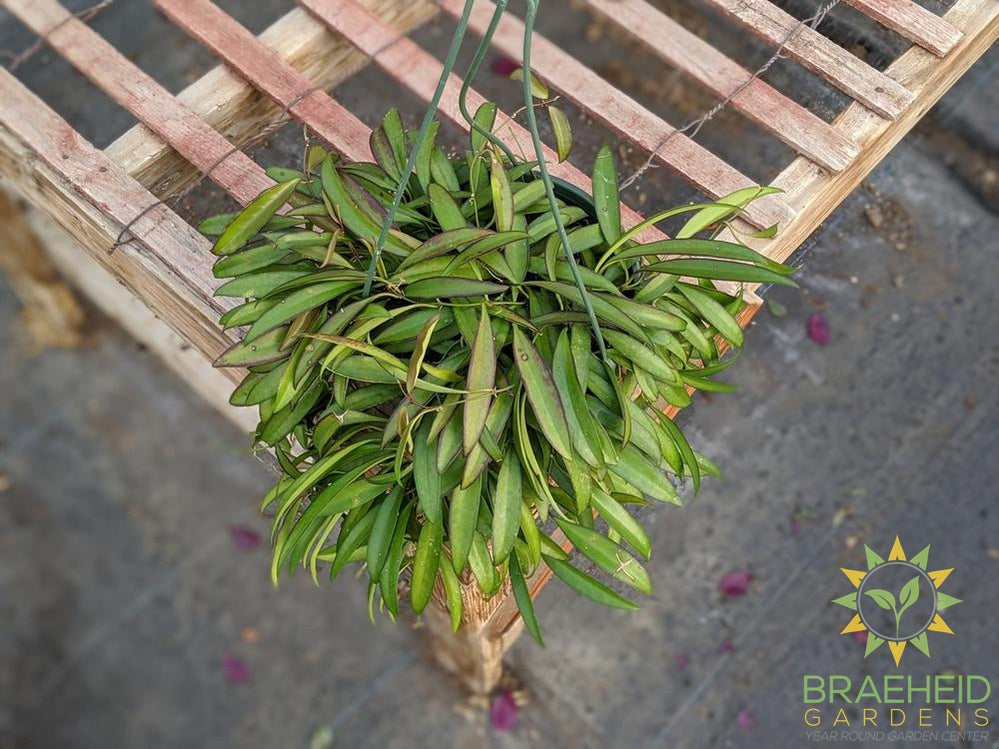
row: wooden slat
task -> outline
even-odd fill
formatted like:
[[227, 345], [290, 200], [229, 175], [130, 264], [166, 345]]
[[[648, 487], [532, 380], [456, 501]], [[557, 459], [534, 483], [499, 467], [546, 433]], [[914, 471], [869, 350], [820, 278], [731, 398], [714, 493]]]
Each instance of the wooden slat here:
[[798, 211], [797, 218], [773, 239], [766, 241], [749, 241], [755, 248], [775, 260], [786, 260], [829, 215], [860, 183], [894, 146], [999, 36], [999, 4], [993, 0], [957, 0], [944, 16], [945, 20], [963, 33], [962, 39], [942, 61], [924, 48], [913, 46], [888, 67], [887, 74], [915, 93], [915, 100], [895, 122], [887, 122], [859, 104], [850, 105], [835, 121], [834, 126], [853, 135], [863, 146], [862, 153], [848, 169], [836, 175], [829, 175], [802, 158], [797, 159], [774, 180], [774, 185], [785, 189], [787, 198]]
[[847, 3], [877, 21], [939, 57], [945, 56], [962, 38], [962, 33], [945, 20], [910, 0], [846, 0]]
[[[441, 62], [407, 37], [399, 37], [388, 25], [355, 0], [299, 0], [300, 4], [337, 32], [342, 34], [389, 74], [425, 101], [431, 99], [442, 68]], [[525, 129], [502, 113], [498, 113], [495, 129], [508, 142], [515, 153], [533, 154], [533, 145], [529, 134]], [[461, 80], [457, 75], [451, 74], [438, 109], [445, 118], [468, 131], [468, 125], [461, 114], [458, 104]], [[589, 191], [590, 178], [568, 162], [558, 163], [556, 154], [546, 146], [545, 158], [551, 174]], [[622, 204], [622, 221], [627, 226], [632, 226], [642, 221], [642, 215]], [[473, 112], [487, 100], [471, 88], [466, 96], [469, 109]], [[665, 236], [653, 228], [638, 235], [645, 241], [655, 241]]]
[[301, 121], [307, 123], [319, 136], [348, 159], [354, 161], [371, 160], [368, 138], [370, 131], [359, 119], [292, 67], [230, 16], [209, 0], [154, 0], [154, 4], [187, 33], [200, 42], [246, 79]]
[[770, 0], [705, 0], [708, 4], [722, 11], [776, 48], [782, 45], [785, 54], [881, 116], [891, 119], [898, 117], [913, 98], [913, 94], [886, 75], [870, 66], [809, 26], [800, 24], [798, 20], [773, 4]]
[[[177, 95], [178, 99], [236, 146], [244, 146], [252, 139], [290, 119], [269, 97], [261, 93], [226, 65], [221, 63]], [[365, 57], [353, 47], [332, 33], [303, 10], [295, 8], [267, 28], [258, 38], [316, 85], [328, 90], [343, 81], [366, 63]], [[179, 192], [200, 177], [198, 171], [141, 123], [128, 130], [105, 150], [108, 156], [159, 197]], [[435, 14], [435, 7], [425, 0], [364, 0], [365, 4], [398, 29], [409, 31]]]
[[[45, 210], [86, 246], [94, 258], [120, 278], [171, 327], [212, 360], [232, 341], [216, 324], [225, 305], [211, 296], [216, 283], [211, 274], [210, 243], [88, 142], [5, 69], [0, 72], [0, 173]], [[149, 209], [134, 225], [135, 242], [108, 252], [122, 228]]]
[[846, 167], [859, 150], [857, 145], [814, 114], [757, 78], [743, 88], [752, 73], [643, 0], [585, 0], [587, 5], [633, 36], [669, 64], [700, 83], [723, 100], [739, 90], [731, 102], [731, 106], [819, 165], [832, 171], [839, 171]]
[[74, 17], [55, 0], [5, 0], [6, 7], [93, 82], [199, 169], [242, 203], [247, 203], [274, 183], [248, 156], [233, 149], [230, 143], [84, 23]]
[[[673, 135], [675, 128], [597, 75], [589, 68], [536, 32], [532, 44], [532, 70], [587, 113], [621, 136], [647, 152], [652, 152], [668, 137], [668, 143], [656, 152], [657, 159], [710, 197], [717, 198], [756, 184], [724, 161], [683, 134]], [[756, 201], [749, 206], [746, 215], [758, 229], [785, 223], [793, 217], [793, 211], [775, 194]], [[493, 38], [494, 45], [510, 58], [521, 61], [524, 27], [522, 21], [506, 13]], [[495, 6], [490, 2], [477, 2], [472, 11], [469, 26], [481, 35], [488, 26]], [[442, 8], [453, 16], [460, 16], [464, 3], [460, 0], [442, 0]]]

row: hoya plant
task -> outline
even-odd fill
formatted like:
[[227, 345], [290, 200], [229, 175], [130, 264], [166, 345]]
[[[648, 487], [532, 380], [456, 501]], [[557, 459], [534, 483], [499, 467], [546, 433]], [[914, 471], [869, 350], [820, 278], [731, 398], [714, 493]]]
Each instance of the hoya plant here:
[[[740, 244], [717, 239], [717, 231], [766, 188], [747, 189], [714, 203], [686, 205], [658, 214], [627, 230], [622, 225], [614, 161], [606, 146], [596, 156], [589, 193], [541, 175], [541, 162], [514, 158], [493, 136], [496, 107], [488, 103], [477, 111], [467, 151], [452, 157], [436, 141], [436, 122], [420, 142], [393, 109], [370, 137], [375, 163], [349, 163], [315, 145], [299, 170], [270, 169], [277, 183], [239, 213], [207, 219], [201, 230], [216, 237], [218, 294], [243, 300], [222, 317], [223, 326], [242, 330], [242, 340], [223, 354], [217, 364], [248, 369], [231, 402], [260, 409], [255, 441], [272, 449], [283, 472], [260, 506], [273, 512], [271, 576], [302, 567], [316, 580], [337, 577], [349, 564], [362, 563], [369, 582], [369, 608], [398, 616], [401, 578], [409, 579], [408, 602], [415, 613], [427, 607], [438, 581], [456, 629], [462, 620], [461, 583], [472, 580], [489, 597], [509, 583], [528, 630], [540, 642], [541, 636], [525, 580], [543, 564], [578, 593], [615, 608], [637, 607], [593, 575], [605, 575], [647, 595], [653, 586], [642, 562], [651, 555], [650, 538], [632, 511], [648, 501], [680, 505], [675, 483], [688, 477], [697, 492], [703, 476], [719, 472], [661, 412], [666, 404], [686, 406], [690, 390], [723, 391], [730, 387], [713, 379], [731, 363], [721, 352], [744, 344], [737, 316], [743, 296], [719, 291], [710, 281], [789, 283], [789, 269]], [[637, 240], [645, 228], [673, 215], [687, 219], [673, 238], [646, 243]], [[551, 536], [559, 528], [588, 563], [578, 566]]]

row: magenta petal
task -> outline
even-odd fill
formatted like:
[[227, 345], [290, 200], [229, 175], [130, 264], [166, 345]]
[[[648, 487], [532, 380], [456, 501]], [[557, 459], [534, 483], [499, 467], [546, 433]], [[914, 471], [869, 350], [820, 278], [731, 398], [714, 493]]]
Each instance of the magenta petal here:
[[247, 684], [252, 680], [252, 676], [248, 666], [242, 659], [232, 655], [226, 655], [222, 661], [223, 671], [229, 684]]
[[749, 711], [743, 710], [738, 714], [737, 719], [740, 726], [743, 730], [748, 730], [753, 729], [756, 725], [756, 719]]
[[685, 670], [689, 665], [689, 659], [686, 655], [682, 654], [678, 654], [675, 658], [677, 666], [681, 670]]
[[819, 345], [824, 346], [829, 344], [831, 335], [828, 321], [822, 312], [814, 312], [808, 319], [806, 326], [807, 336], [814, 342]]
[[728, 573], [723, 576], [719, 583], [719, 589], [724, 595], [734, 597], [742, 596], [746, 594], [753, 580], [752, 574], [745, 570], [736, 570]]
[[489, 714], [491, 724], [494, 729], [500, 731], [506, 731], [511, 730], [516, 727], [518, 718], [518, 708], [510, 691], [504, 691], [495, 697], [490, 707]]
[[259, 533], [252, 529], [244, 526], [230, 526], [229, 529], [230, 536], [237, 549], [241, 551], [249, 551], [254, 549], [260, 545], [262, 539]]
[[852, 636], [855, 641], [861, 644], [866, 644], [868, 640], [868, 630], [862, 630], [860, 631], [856, 631], [852, 633]]
[[793, 536], [799, 536], [803, 531], [802, 527], [800, 523], [797, 519], [792, 519], [789, 524], [789, 528], [790, 532]]
[[517, 70], [521, 68], [521, 64], [512, 58], [504, 55], [501, 55], [494, 59], [490, 67], [493, 73], [501, 76], [508, 77]]
[[733, 652], [735, 648], [733, 643], [730, 638], [726, 638], [719, 647], [719, 653], [726, 653]]

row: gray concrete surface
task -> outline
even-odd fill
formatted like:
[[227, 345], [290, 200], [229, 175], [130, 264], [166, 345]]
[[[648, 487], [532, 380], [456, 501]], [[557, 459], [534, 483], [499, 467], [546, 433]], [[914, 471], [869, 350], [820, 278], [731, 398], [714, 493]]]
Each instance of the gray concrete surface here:
[[[346, 578], [318, 590], [301, 577], [271, 588], [264, 548], [240, 553], [227, 535], [232, 524], [267, 530], [254, 508], [270, 476], [238, 434], [111, 324], [92, 313], [92, 345], [28, 357], [19, 326], [17, 301], [0, 281], [0, 747], [306, 747], [330, 730], [334, 747], [808, 747], [800, 687], [804, 674], [881, 675], [898, 672], [881, 650], [865, 662], [860, 644], [838, 633], [849, 617], [829, 600], [848, 591], [839, 567], [862, 566], [864, 542], [885, 555], [897, 533], [910, 554], [931, 543], [931, 566], [956, 568], [943, 590], [966, 600], [946, 616], [956, 634], [931, 637], [932, 661], [907, 652], [899, 673], [999, 673], [999, 523], [996, 518], [999, 382], [997, 205], [996, 50], [991, 51], [798, 254], [800, 290], [774, 290], [787, 316], [760, 313], [748, 337], [748, 349], [728, 378], [741, 386], [738, 394], [701, 399], [680, 419], [693, 443], [726, 471], [683, 510], [661, 508], [647, 517], [656, 550], [650, 568], [657, 590], [637, 615], [601, 610], [554, 583], [537, 602], [548, 649], [524, 639], [509, 653], [509, 672], [530, 697], [514, 732], [494, 732], [483, 710], [427, 662], [412, 624], [367, 623], [364, 585]], [[588, 43], [586, 18], [553, 3], [545, 28], [643, 100], [681, 122], [690, 91], [607, 33]], [[96, 24], [175, 90], [211, 62], [202, 52], [135, 2], [119, 4]], [[102, 145], [130, 122], [105, 118], [106, 105], [52, 58], [41, 54], [18, 73]], [[739, 119], [723, 119], [704, 132], [705, 142], [737, 153], [752, 174], [784, 148], [750, 130], [731, 138]], [[373, 70], [337, 92], [370, 122], [386, 105], [390, 86]], [[690, 192], [658, 171], [642, 187], [649, 209], [686, 197]], [[867, 740], [846, 745], [870, 747], [992, 747], [999, 731], [976, 742]], [[723, 600], [717, 580], [732, 569], [748, 569], [756, 578], [747, 596]], [[275, 16], [280, 3], [244, 4], [224, 3], [257, 29]], [[805, 319], [823, 309], [833, 330], [828, 348], [805, 338]], [[227, 654], [244, 659], [252, 675], [249, 684], [228, 684], [221, 665]], [[286, 161], [299, 136], [288, 130], [257, 156]], [[191, 215], [214, 210], [218, 194], [206, 187], [181, 207]], [[584, 166], [603, 132], [581, 126], [577, 161]], [[20, 48], [26, 37], [0, 14], [0, 47]], [[439, 49], [448, 28], [436, 25], [421, 32], [421, 40]], [[873, 60], [897, 41], [866, 40]], [[833, 97], [821, 87], [805, 87], [798, 97]], [[485, 88], [503, 97], [505, 82], [485, 78]], [[751, 714], [755, 727], [740, 727], [741, 712]], [[418, 112], [413, 101], [395, 98], [408, 113]], [[995, 721], [999, 692], [986, 703]]]

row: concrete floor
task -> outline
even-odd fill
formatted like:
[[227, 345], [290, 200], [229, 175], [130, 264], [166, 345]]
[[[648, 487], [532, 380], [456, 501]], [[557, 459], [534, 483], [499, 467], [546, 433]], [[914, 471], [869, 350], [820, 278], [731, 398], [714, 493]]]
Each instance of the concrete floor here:
[[[996, 332], [999, 217], [995, 200], [999, 54], [993, 49], [816, 234], [797, 259], [801, 290], [773, 290], [787, 316], [761, 312], [748, 336], [748, 349], [730, 373], [740, 392], [698, 401], [681, 419], [691, 441], [726, 471], [683, 510], [660, 508], [646, 518], [656, 552], [649, 566], [657, 592], [633, 615], [600, 609], [555, 582], [537, 601], [548, 649], [523, 639], [509, 654], [509, 672], [530, 696], [515, 731], [495, 732], [483, 710], [426, 661], [412, 625], [368, 624], [364, 585], [346, 578], [317, 590], [301, 576], [272, 588], [264, 548], [240, 552], [228, 536], [232, 524], [267, 531], [254, 506], [271, 477], [240, 435], [109, 322], [92, 313], [92, 346], [28, 357], [19, 326], [19, 304], [0, 278], [0, 667], [0, 747], [310, 747], [393, 747], [799, 747], [808, 745], [801, 692], [803, 674], [880, 675], [897, 672], [882, 650], [864, 661], [862, 645], [838, 633], [849, 617], [829, 600], [848, 591], [839, 568], [862, 566], [864, 542], [885, 555], [897, 533], [910, 554], [931, 543], [931, 566], [956, 568], [944, 590], [966, 601], [946, 616], [956, 635], [932, 637], [932, 660], [908, 653], [899, 672], [999, 674], [999, 523], [994, 506], [999, 482], [999, 336]], [[999, 734], [978, 741], [861, 740], [851, 746], [992, 747]], [[745, 597], [723, 600], [716, 587], [724, 572], [749, 569], [755, 581]], [[833, 330], [831, 345], [821, 348], [805, 337], [805, 319], [823, 309]], [[242, 659], [250, 670], [249, 684], [228, 684], [222, 664], [227, 655]], [[361, 100], [363, 81], [345, 86], [343, 98]], [[39, 61], [34, 81], [56, 73]], [[77, 117], [99, 129], [87, 107]], [[997, 715], [999, 691], [985, 705]]]

